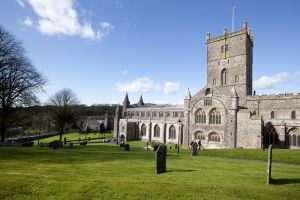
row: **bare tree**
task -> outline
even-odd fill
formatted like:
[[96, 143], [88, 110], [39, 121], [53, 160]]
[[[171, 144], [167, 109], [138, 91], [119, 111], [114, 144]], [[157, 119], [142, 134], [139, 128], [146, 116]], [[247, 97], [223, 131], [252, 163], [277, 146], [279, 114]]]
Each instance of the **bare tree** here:
[[69, 124], [73, 124], [75, 119], [74, 118], [74, 113], [73, 106], [78, 104], [80, 102], [75, 94], [71, 89], [63, 89], [54, 94], [51, 98], [50, 96], [49, 102], [53, 107], [53, 111], [52, 111], [54, 123], [59, 130], [60, 137], [59, 138], [60, 142], [62, 140], [62, 136], [64, 133], [65, 127]]
[[4, 142], [6, 133], [9, 126], [9, 121], [15, 107], [20, 106], [27, 106], [32, 105], [38, 102], [38, 99], [35, 93], [43, 91], [43, 87], [46, 82], [42, 75], [38, 72], [30, 61], [25, 55], [25, 51], [22, 46], [21, 42], [17, 41], [13, 35], [8, 32], [0, 25], [0, 124], [1, 142]]

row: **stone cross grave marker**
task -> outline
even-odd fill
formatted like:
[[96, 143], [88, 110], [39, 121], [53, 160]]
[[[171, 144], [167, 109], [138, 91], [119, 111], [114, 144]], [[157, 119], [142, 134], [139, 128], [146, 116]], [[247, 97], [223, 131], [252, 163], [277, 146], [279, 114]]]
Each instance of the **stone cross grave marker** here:
[[192, 156], [194, 156], [198, 155], [198, 144], [195, 142], [193, 142], [192, 145]]
[[166, 146], [160, 145], [162, 146], [159, 146], [156, 152], [156, 173], [158, 174], [167, 172], [166, 171]]
[[270, 145], [268, 151], [268, 158], [267, 173], [267, 184], [270, 184], [272, 179], [271, 177], [272, 169], [272, 145]]

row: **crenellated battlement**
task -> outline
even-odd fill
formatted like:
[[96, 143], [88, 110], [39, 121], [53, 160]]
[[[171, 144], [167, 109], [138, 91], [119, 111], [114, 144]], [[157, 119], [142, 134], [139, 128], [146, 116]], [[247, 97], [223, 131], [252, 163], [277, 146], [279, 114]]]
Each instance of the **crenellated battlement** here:
[[300, 99], [300, 93], [286, 93], [282, 94], [277, 94], [265, 95], [261, 95], [247, 96], [247, 100], [249, 101], [254, 100], [274, 100], [291, 99]]
[[253, 37], [252, 33], [250, 29], [248, 29], [248, 25], [247, 21], [244, 21], [244, 25], [243, 29], [236, 31], [232, 32], [228, 32], [226, 27], [225, 29], [224, 27], [223, 33], [222, 35], [214, 37], [211, 37], [210, 33], [207, 33], [206, 36], [206, 43], [209, 43], [221, 40], [232, 37], [239, 35], [246, 34], [250, 37], [251, 42], [253, 42]]

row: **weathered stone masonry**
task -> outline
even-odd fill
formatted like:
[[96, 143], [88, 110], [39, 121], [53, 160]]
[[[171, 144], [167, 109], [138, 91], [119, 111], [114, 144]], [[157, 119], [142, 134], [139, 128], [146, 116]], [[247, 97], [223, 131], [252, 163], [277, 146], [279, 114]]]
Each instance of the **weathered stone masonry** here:
[[122, 137], [125, 141], [134, 140], [138, 140], [161, 143], [178, 143], [183, 144], [187, 149], [192, 141], [200, 141], [205, 148], [264, 148], [271, 144], [275, 147], [286, 148], [300, 148], [300, 94], [262, 95], [263, 96], [252, 95], [252, 74], [253, 52], [253, 37], [246, 21], [244, 22], [243, 29], [229, 34], [225, 28], [222, 35], [217, 37], [212, 37], [209, 33], [206, 35], [207, 55], [207, 85], [192, 97], [188, 90], [184, 100], [184, 105], [175, 106], [169, 105], [164, 105], [144, 104], [142, 96], [137, 104], [131, 105], [127, 93], [124, 99], [122, 113], [117, 107], [115, 119], [115, 138], [119, 143]]

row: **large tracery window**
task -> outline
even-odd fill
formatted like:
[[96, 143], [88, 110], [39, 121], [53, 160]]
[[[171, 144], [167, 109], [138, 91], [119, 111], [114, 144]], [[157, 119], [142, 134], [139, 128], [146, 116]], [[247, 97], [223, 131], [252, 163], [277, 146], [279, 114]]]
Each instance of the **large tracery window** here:
[[206, 122], [206, 115], [205, 111], [204, 111], [201, 109], [199, 109], [195, 114], [195, 122], [196, 124], [200, 123], [201, 124], [205, 124]]
[[142, 124], [141, 129], [141, 134], [142, 136], [146, 136], [146, 125], [144, 124]]
[[221, 72], [221, 84], [223, 85], [227, 85], [227, 69], [223, 69]]
[[294, 128], [290, 130], [289, 133], [289, 145], [292, 146], [300, 146], [300, 130], [296, 128]]
[[206, 139], [205, 134], [201, 131], [197, 131], [194, 135], [194, 140], [205, 140]]
[[220, 111], [216, 109], [212, 109], [209, 114], [209, 123], [212, 124], [221, 124], [221, 113]]
[[277, 145], [279, 144], [279, 140], [277, 131], [276, 130], [272, 124], [267, 123], [265, 129], [264, 127], [264, 132], [263, 137], [264, 135], [263, 142], [265, 146], [266, 147], [267, 147], [272, 144], [273, 145]]
[[176, 139], [176, 129], [174, 125], [172, 125], [169, 129], [169, 139]]
[[212, 133], [210, 133], [208, 137], [209, 141], [212, 142], [221, 142], [221, 138], [220, 138], [219, 134], [218, 134], [214, 132]]
[[160, 128], [158, 124], [157, 123], [154, 127], [154, 137], [160, 137]]

